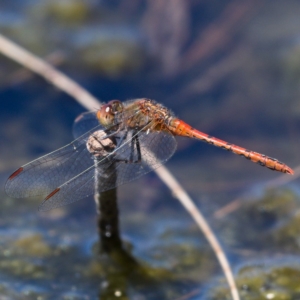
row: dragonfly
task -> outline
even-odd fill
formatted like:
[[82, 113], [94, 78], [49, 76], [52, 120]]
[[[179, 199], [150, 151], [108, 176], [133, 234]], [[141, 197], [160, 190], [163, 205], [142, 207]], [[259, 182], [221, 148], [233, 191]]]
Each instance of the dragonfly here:
[[285, 164], [273, 158], [241, 147], [227, 142], [197, 130], [178, 118], [167, 108], [153, 100], [145, 98], [123, 101], [113, 100], [101, 106], [99, 110], [82, 114], [75, 121], [73, 130], [76, 138], [73, 142], [55, 151], [34, 160], [24, 165], [11, 174], [6, 183], [5, 189], [8, 195], [15, 198], [32, 197], [45, 197], [38, 210], [44, 211], [59, 207], [90, 196], [95, 191], [95, 180], [97, 184], [97, 192], [103, 192], [129, 182], [157, 168], [167, 161], [174, 153], [177, 145], [175, 135], [199, 140], [224, 149], [270, 169], [288, 174], [293, 174], [293, 170]]

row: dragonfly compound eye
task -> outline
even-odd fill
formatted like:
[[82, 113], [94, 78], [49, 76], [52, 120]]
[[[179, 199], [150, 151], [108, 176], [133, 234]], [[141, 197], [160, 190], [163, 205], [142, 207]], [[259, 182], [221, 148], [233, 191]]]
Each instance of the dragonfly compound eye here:
[[112, 105], [108, 104], [105, 105], [104, 105], [98, 110], [97, 114], [97, 118], [101, 124], [105, 127], [109, 127], [109, 126], [113, 125], [114, 120], [115, 118], [115, 114], [113, 111]]

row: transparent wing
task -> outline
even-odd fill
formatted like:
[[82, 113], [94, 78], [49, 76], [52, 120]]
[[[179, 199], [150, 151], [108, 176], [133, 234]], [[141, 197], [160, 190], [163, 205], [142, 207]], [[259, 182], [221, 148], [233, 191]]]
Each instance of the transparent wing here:
[[85, 112], [79, 115], [75, 120], [73, 124], [73, 135], [76, 139], [81, 136], [85, 134], [88, 131], [94, 128], [99, 125], [99, 122], [96, 116], [96, 111], [92, 111], [90, 112]]
[[127, 132], [129, 133], [121, 132], [117, 138], [121, 139], [124, 133], [126, 136], [114, 151], [106, 157], [94, 160], [94, 165], [64, 184], [52, 191], [45, 199], [39, 208], [44, 211], [68, 204], [91, 195], [94, 191], [95, 184], [97, 184], [98, 192], [102, 192], [136, 179], [145, 174], [160, 166], [168, 160], [173, 154], [176, 148], [176, 141], [173, 135], [166, 132], [155, 132], [151, 133], [141, 132], [135, 135], [132, 131]]
[[[121, 160], [117, 164], [116, 170], [117, 174], [117, 186], [124, 184], [136, 179], [145, 174], [157, 168], [166, 162], [174, 153], [176, 149], [177, 145], [176, 141], [173, 135], [167, 132], [161, 132], [154, 132], [150, 133], [142, 132], [138, 135], [138, 139], [140, 146], [141, 156], [141, 160], [142, 161], [138, 162], [139, 157], [136, 146], [136, 144], [134, 150], [128, 144], [124, 149], [120, 149], [120, 153], [116, 156]], [[101, 189], [103, 191], [107, 190], [112, 188], [110, 182], [107, 183], [104, 181], [100, 183]], [[122, 162], [123, 155], [128, 158], [133, 153], [133, 158], [131, 162], [127, 163]]]
[[56, 188], [87, 169], [93, 165], [93, 157], [86, 148], [86, 143], [90, 135], [97, 130], [103, 130], [96, 117], [96, 112], [88, 112], [82, 114], [75, 120], [74, 129], [74, 134], [78, 138], [71, 143], [53, 152], [39, 158], [21, 167], [12, 174], [7, 181], [5, 187], [6, 193], [10, 196], [17, 198], [28, 197], [45, 196], [47, 195]]
[[39, 158], [21, 167], [12, 174], [7, 181], [5, 187], [6, 193], [10, 196], [17, 198], [28, 197], [43, 196], [47, 195], [56, 188], [93, 165], [93, 157], [86, 148], [86, 143], [89, 136], [97, 130], [104, 129], [100, 124], [94, 128], [78, 138], [71, 143], [53, 152]]

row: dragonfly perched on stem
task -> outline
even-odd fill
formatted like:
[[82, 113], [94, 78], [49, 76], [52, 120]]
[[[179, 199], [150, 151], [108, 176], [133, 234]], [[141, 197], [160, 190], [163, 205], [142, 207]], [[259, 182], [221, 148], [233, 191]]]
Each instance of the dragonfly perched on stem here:
[[[89, 196], [94, 192], [95, 176], [99, 176], [103, 179], [98, 183], [98, 192], [109, 190], [133, 180], [151, 171], [166, 162], [173, 154], [176, 148], [175, 136], [182, 136], [200, 140], [242, 156], [254, 162], [273, 170], [293, 175], [293, 170], [285, 164], [273, 158], [241, 147], [216, 138], [195, 129], [173, 115], [169, 109], [152, 100], [142, 98], [123, 102], [113, 100], [104, 105], [96, 112], [83, 113], [75, 122], [74, 132], [77, 138], [71, 143], [51, 153], [41, 157], [17, 169], [8, 179], [6, 185], [6, 193], [13, 197], [28, 197], [45, 196], [44, 200], [40, 206], [39, 210], [47, 210], [67, 204]], [[95, 173], [95, 167], [98, 173]]]

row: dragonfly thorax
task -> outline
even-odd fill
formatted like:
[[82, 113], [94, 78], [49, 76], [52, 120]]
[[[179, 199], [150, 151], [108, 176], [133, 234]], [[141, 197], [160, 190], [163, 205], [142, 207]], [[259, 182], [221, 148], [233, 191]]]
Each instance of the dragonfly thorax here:
[[140, 101], [140, 109], [143, 114], [150, 120], [153, 121], [154, 126], [153, 127], [154, 130], [164, 130], [166, 126], [168, 126], [171, 119], [173, 119], [173, 115], [171, 111], [162, 105], [153, 100], [147, 99], [142, 100], [144, 101]]

